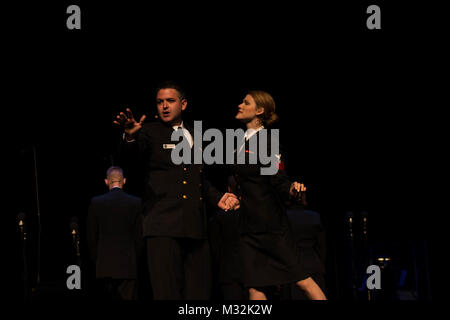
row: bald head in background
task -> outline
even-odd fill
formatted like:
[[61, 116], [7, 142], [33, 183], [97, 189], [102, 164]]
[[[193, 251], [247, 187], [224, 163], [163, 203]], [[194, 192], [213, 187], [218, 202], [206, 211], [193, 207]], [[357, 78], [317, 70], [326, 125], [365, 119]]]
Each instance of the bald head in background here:
[[106, 175], [105, 183], [109, 188], [110, 190], [114, 188], [120, 188], [122, 189], [124, 184], [126, 183], [126, 178], [124, 177], [123, 170], [119, 167], [112, 166], [107, 170]]

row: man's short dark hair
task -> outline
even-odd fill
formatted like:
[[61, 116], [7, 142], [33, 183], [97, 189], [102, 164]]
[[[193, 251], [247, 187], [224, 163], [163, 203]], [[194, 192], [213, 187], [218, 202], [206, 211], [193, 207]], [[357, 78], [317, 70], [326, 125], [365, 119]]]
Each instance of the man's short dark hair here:
[[119, 176], [119, 174], [122, 178], [124, 177], [123, 172], [123, 171], [120, 167], [116, 166], [111, 166], [111, 167], [107, 169], [106, 173], [106, 177], [108, 178], [113, 175], [114, 176]]
[[156, 89], [156, 95], [160, 90], [165, 89], [175, 89], [178, 93], [180, 100], [182, 100], [186, 99], [186, 95], [184, 89], [177, 83], [173, 81], [166, 81], [159, 84]]

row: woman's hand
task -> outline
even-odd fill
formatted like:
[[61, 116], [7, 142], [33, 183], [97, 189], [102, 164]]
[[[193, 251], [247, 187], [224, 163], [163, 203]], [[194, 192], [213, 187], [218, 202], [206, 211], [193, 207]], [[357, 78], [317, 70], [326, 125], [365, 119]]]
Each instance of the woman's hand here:
[[306, 192], [306, 188], [304, 185], [304, 184], [297, 182], [293, 182], [291, 185], [290, 189], [289, 194], [292, 198], [296, 200], [300, 200], [302, 199], [305, 192]]

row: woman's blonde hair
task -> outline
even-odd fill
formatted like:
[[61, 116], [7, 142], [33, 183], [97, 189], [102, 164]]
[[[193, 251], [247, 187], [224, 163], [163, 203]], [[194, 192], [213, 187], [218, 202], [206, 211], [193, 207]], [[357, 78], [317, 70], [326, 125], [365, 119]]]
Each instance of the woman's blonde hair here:
[[248, 93], [251, 97], [252, 96], [258, 108], [264, 108], [264, 113], [258, 116], [264, 126], [269, 127], [278, 120], [278, 116], [275, 112], [275, 102], [272, 96], [268, 92], [257, 90], [255, 90]]

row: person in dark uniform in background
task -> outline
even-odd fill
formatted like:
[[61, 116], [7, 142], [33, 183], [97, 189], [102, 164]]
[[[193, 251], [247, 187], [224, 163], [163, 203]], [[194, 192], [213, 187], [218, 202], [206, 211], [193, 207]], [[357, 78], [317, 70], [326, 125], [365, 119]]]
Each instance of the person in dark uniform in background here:
[[184, 92], [178, 84], [168, 82], [159, 86], [156, 91], [156, 101], [159, 120], [144, 124], [145, 115], [136, 122], [130, 109], [120, 113], [114, 122], [122, 127], [124, 131], [122, 153], [135, 160], [144, 158], [145, 189], [144, 198], [144, 236], [146, 237], [149, 272], [154, 299], [209, 299], [211, 286], [210, 254], [207, 238], [207, 220], [204, 208], [204, 200], [224, 210], [239, 206], [236, 195], [228, 193], [220, 193], [204, 178], [202, 164], [174, 164], [171, 158], [171, 153], [176, 144], [170, 139], [174, 130], [182, 130], [184, 138], [183, 143], [189, 143], [192, 158], [195, 152], [201, 152], [202, 146], [194, 145], [193, 132], [192, 128], [182, 120], [182, 112], [187, 108], [187, 100]]
[[[236, 118], [245, 124], [247, 128], [244, 140], [236, 151], [236, 157], [243, 151], [246, 159], [245, 164], [237, 164], [230, 166], [237, 183], [238, 194], [240, 201], [240, 253], [242, 261], [244, 286], [249, 289], [250, 300], [267, 300], [266, 288], [294, 282], [305, 292], [309, 299], [326, 300], [324, 293], [313, 279], [302, 270], [298, 252], [283, 205], [289, 198], [298, 198], [303, 190], [304, 186], [297, 182], [291, 183], [286, 175], [281, 158], [281, 153], [277, 155], [272, 155], [272, 161], [278, 160], [278, 171], [272, 175], [261, 175], [261, 169], [263, 165], [258, 153], [258, 163], [249, 165], [249, 155], [256, 150], [250, 150], [250, 143], [252, 139], [256, 139], [256, 145], [260, 147], [262, 129], [272, 124], [276, 119], [274, 99], [268, 93], [261, 91], [251, 91], [245, 97], [243, 101], [238, 107]], [[271, 138], [267, 137], [267, 155], [271, 155]]]
[[[325, 292], [325, 257], [326, 253], [325, 236], [325, 231], [322, 225], [319, 213], [309, 210], [305, 210], [305, 203], [291, 202], [287, 203], [287, 216], [291, 227], [295, 242], [299, 251], [301, 267], [304, 272], [310, 275], [312, 279], [316, 282], [321, 289]], [[307, 298], [304, 292], [298, 288], [297, 284], [293, 283], [282, 286], [280, 296], [281, 300], [306, 300]]]
[[[242, 267], [240, 262], [239, 249], [239, 216], [238, 211], [231, 211], [226, 212], [222, 210], [218, 210], [215, 217], [212, 218], [210, 223], [209, 236], [215, 274], [215, 284], [217, 284], [220, 298], [226, 300], [248, 300], [248, 291], [244, 288], [242, 276]], [[236, 193], [236, 183], [232, 175], [228, 180], [228, 192]]]
[[96, 267], [96, 276], [104, 294], [109, 298], [114, 299], [133, 300], [137, 298], [137, 266], [140, 253], [143, 247], [142, 228], [142, 204], [140, 198], [125, 193], [122, 189], [126, 181], [121, 167], [110, 167], [107, 171], [105, 182], [110, 191], [103, 195], [93, 197], [89, 208], [87, 220], [87, 239], [89, 248]]

